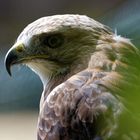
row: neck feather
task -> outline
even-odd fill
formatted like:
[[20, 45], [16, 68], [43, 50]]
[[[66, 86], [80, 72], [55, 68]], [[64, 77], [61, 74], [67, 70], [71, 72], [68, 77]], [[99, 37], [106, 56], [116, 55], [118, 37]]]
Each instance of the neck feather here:
[[[94, 53], [91, 57], [88, 68], [93, 69], [97, 68], [98, 69], [107, 73], [108, 76], [102, 80], [102, 85], [106, 87], [116, 94], [123, 96], [124, 92], [127, 93], [134, 92], [134, 89], [140, 91], [140, 89], [138, 86], [140, 82], [140, 53], [138, 49], [127, 39], [123, 38], [119, 36], [114, 35], [112, 36], [108, 36], [101, 38], [98, 42], [96, 49]], [[126, 94], [127, 97], [126, 98], [132, 94]]]

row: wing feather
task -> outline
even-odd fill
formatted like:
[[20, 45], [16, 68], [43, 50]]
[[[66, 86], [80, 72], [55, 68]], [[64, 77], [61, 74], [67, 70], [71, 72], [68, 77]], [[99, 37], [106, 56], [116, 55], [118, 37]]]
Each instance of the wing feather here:
[[[116, 127], [116, 119], [119, 114], [121, 110], [121, 104], [118, 99], [111, 94], [101, 83], [102, 79], [108, 76], [109, 72], [104, 72], [100, 70], [89, 70], [87, 69], [73, 76], [65, 82], [55, 88], [48, 96], [43, 105], [42, 112], [41, 110], [39, 121], [39, 130], [38, 134], [41, 140], [60, 140], [63, 136], [63, 139], [84, 139], [92, 137], [97, 137], [97, 135], [107, 137], [113, 130], [107, 131], [111, 128], [112, 129], [115, 127], [109, 127], [110, 125]], [[95, 127], [98, 132], [99, 125], [103, 125], [102, 130], [103, 128], [104, 132], [100, 131], [102, 134], [94, 132]], [[111, 117], [108, 117], [104, 120], [101, 119], [103, 117], [104, 119], [106, 115]], [[97, 123], [100, 118], [101, 123]]]

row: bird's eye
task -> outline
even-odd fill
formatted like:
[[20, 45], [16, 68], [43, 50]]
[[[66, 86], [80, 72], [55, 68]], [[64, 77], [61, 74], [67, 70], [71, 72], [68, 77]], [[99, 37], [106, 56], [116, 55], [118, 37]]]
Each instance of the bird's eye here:
[[59, 34], [54, 34], [56, 35], [48, 35], [43, 37], [43, 42], [41, 42], [45, 45], [46, 45], [51, 48], [55, 48], [61, 46], [63, 44], [64, 40], [63, 36]]

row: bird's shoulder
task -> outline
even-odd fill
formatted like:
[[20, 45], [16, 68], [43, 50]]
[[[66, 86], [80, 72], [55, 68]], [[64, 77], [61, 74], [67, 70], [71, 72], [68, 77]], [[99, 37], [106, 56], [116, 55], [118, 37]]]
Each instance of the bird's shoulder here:
[[106, 115], [110, 113], [117, 117], [117, 113], [119, 113], [120, 109], [119, 101], [108, 91], [106, 87], [103, 86], [101, 82], [102, 82], [104, 78], [108, 76], [109, 72], [104, 72], [100, 70], [96, 69], [90, 70], [91, 69], [86, 69], [76, 74], [61, 84], [56, 87], [48, 96], [44, 102], [40, 112], [39, 125], [38, 125], [40, 132], [39, 130], [39, 135], [43, 136], [46, 135], [52, 131], [56, 126], [62, 128], [57, 130], [57, 131], [62, 129], [63, 128], [71, 127], [73, 129], [77, 129], [75, 125], [79, 123], [79, 121], [83, 123], [89, 123], [94, 124], [99, 115]]

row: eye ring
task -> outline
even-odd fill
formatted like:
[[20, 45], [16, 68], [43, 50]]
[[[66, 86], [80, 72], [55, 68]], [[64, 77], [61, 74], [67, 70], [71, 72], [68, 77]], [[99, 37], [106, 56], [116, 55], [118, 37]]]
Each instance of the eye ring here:
[[51, 48], [56, 48], [62, 45], [64, 41], [64, 37], [60, 34], [51, 34], [53, 35], [48, 35], [43, 37], [43, 44], [46, 45]]

